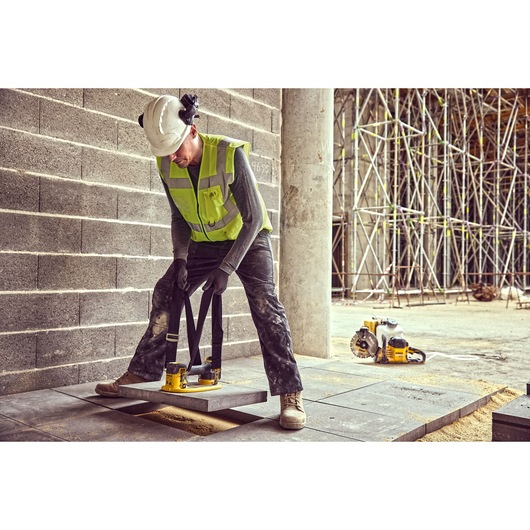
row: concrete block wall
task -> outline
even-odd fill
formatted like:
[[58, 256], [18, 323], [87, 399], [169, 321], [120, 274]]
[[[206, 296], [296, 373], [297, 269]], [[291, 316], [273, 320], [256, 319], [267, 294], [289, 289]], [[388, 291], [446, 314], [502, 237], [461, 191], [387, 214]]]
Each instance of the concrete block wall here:
[[[115, 378], [124, 372], [147, 325], [153, 286], [171, 263], [170, 209], [138, 118], [149, 99], [165, 92], [179, 97], [186, 92], [198, 94], [200, 105], [199, 131], [236, 137], [252, 142], [251, 162], [275, 229], [273, 236], [275, 259], [279, 256], [279, 205], [281, 89], [12, 89], [0, 89], [0, 395]], [[224, 297], [225, 359], [260, 354], [259, 344], [240, 282], [234, 274]], [[199, 296], [192, 301], [197, 308]]]

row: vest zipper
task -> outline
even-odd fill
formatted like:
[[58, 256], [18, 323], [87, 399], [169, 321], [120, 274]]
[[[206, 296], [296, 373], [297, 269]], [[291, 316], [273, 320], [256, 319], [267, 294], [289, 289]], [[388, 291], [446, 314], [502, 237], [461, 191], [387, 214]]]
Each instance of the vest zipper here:
[[[200, 178], [200, 170], [199, 168], [199, 173], [197, 177], [197, 184], [195, 189], [192, 185], [192, 187], [195, 196], [197, 208], [197, 216], [199, 220], [199, 222], [201, 226], [204, 237], [209, 241], [211, 241], [206, 232], [202, 219], [200, 215], [200, 208], [198, 199], [198, 195]], [[189, 172], [187, 168], [186, 170], [187, 174], [190, 181], [193, 185], [193, 182], [189, 174]]]

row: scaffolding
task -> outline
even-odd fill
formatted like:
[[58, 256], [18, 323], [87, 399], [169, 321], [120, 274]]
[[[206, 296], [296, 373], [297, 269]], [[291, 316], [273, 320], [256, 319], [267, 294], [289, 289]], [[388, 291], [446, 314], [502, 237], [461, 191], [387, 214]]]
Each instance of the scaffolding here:
[[530, 192], [528, 139], [529, 102], [530, 90], [526, 89], [335, 89], [334, 209], [333, 226], [332, 288], [334, 295], [351, 298], [388, 297], [393, 301], [402, 296], [419, 295], [423, 304], [426, 297], [444, 300], [449, 293], [468, 293], [470, 286], [481, 282], [499, 287], [510, 285], [525, 291], [528, 287], [530, 244], [528, 206]]

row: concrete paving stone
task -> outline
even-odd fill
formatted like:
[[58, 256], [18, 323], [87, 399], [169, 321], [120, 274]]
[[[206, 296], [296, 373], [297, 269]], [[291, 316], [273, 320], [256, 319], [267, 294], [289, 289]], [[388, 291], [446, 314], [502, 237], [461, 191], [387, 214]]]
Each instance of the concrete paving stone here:
[[348, 438], [355, 441], [374, 442], [403, 441], [412, 441], [426, 434], [425, 426], [423, 422], [401, 416], [390, 416], [385, 414], [358, 410], [321, 402], [311, 402], [304, 405], [307, 417], [306, 427]]
[[303, 398], [316, 401], [328, 397], [379, 382], [378, 379], [351, 374], [346, 374], [327, 370], [315, 367], [309, 367], [300, 369], [303, 386]]
[[89, 412], [84, 414], [82, 418], [65, 414], [64, 418], [51, 422], [46, 422], [39, 425], [39, 429], [51, 435], [70, 441], [130, 442], [165, 441], [187, 441], [196, 436], [187, 432], [152, 421], [109, 409], [94, 407]]
[[493, 420], [492, 425], [492, 442], [521, 442], [530, 441], [530, 429], [516, 424], [506, 424]]
[[162, 403], [200, 412], [212, 412], [249, 404], [267, 401], [267, 391], [236, 385], [223, 384], [219, 389], [201, 392], [189, 393], [177, 393], [162, 391], [160, 382], [147, 382], [120, 386], [120, 396], [140, 399], [157, 403]]
[[[132, 399], [120, 397], [112, 398], [101, 396], [95, 393], [94, 389], [97, 383], [90, 382], [80, 384], [62, 387], [57, 387], [52, 390], [68, 395], [108, 408], [116, 410], [124, 410], [128, 411], [136, 406], [140, 409], [145, 408], [146, 413], [153, 404], [144, 400]], [[160, 405], [156, 405], [157, 409]]]
[[211, 442], [276, 442], [329, 442], [352, 441], [350, 438], [329, 433], [306, 427], [300, 430], [288, 430], [281, 428], [277, 421], [267, 419], [263, 419], [234, 428], [227, 431], [216, 433], [201, 439], [192, 441]]
[[470, 406], [477, 402], [476, 395], [465, 392], [459, 392], [441, 388], [421, 386], [398, 381], [384, 381], [376, 384], [321, 400], [323, 402], [353, 409], [382, 414], [389, 416], [411, 419], [426, 425], [426, 432], [431, 432], [457, 420], [461, 417], [461, 410], [469, 411]]
[[0, 441], [9, 442], [32, 441], [45, 441], [56, 442], [65, 441], [60, 438], [41, 431], [37, 429], [23, 425], [21, 423], [2, 416], [0, 416]]
[[236, 367], [225, 367], [223, 362], [221, 377], [221, 383], [242, 385], [254, 388], [267, 389], [269, 388], [268, 380], [263, 370], [261, 370], [261, 373], [253, 370], [243, 369]]
[[29, 426], [38, 427], [44, 423], [56, 421], [68, 417], [77, 418], [91, 410], [95, 410], [100, 408], [93, 404], [49, 389], [45, 389], [21, 394], [14, 394], [0, 397], [0, 414], [16, 420]]
[[243, 357], [240, 358], [224, 360], [222, 362], [222, 369], [234, 367], [241, 369], [255, 371], [260, 373], [264, 373], [264, 368], [263, 359], [261, 355], [257, 356]]
[[407, 364], [376, 364], [370, 359], [366, 359], [362, 360], [357, 358], [352, 355], [352, 359], [342, 357], [334, 359], [333, 358], [318, 366], [319, 369], [348, 374], [357, 375], [367, 377], [371, 377], [380, 381], [391, 380], [404, 375], [410, 374], [412, 370], [418, 370], [419, 366], [414, 366]]
[[524, 395], [513, 400], [502, 407], [501, 407], [492, 413], [492, 420], [496, 422], [516, 424], [522, 427], [528, 428], [530, 431], [530, 396]]

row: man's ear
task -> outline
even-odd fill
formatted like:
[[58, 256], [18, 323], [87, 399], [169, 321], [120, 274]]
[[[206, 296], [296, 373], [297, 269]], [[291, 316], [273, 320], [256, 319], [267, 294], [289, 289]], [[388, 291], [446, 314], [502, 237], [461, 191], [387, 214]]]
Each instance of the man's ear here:
[[194, 139], [197, 136], [198, 132], [196, 128], [195, 124], [192, 124], [191, 126], [190, 133]]

